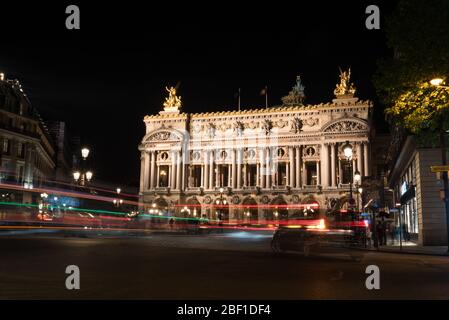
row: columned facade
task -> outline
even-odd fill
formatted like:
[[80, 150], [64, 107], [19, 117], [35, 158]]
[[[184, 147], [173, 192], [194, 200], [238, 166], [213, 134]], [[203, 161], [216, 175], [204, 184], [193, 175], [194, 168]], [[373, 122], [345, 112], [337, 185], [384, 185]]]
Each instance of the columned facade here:
[[[192, 114], [182, 113], [178, 110], [162, 111], [159, 115], [145, 116], [146, 133], [139, 147], [141, 154], [141, 175], [140, 200], [145, 210], [162, 197], [171, 207], [169, 214], [178, 215], [181, 205], [193, 202], [202, 204], [197, 216], [214, 218], [217, 210], [214, 205], [218, 199], [226, 199], [229, 206], [226, 217], [243, 221], [247, 216], [260, 221], [293, 217], [304, 214], [305, 210], [293, 205], [316, 203], [319, 207], [316, 213], [323, 213], [330, 208], [332, 201], [344, 198], [348, 191], [351, 172], [348, 161], [344, 156], [342, 148], [347, 141], [353, 146], [352, 171], [359, 170], [364, 177], [369, 175], [370, 117], [372, 105], [370, 101], [362, 101], [350, 95], [339, 96], [330, 103], [314, 105], [304, 105], [301, 100], [292, 103], [283, 98], [284, 104], [277, 107], [239, 111], [209, 112]], [[301, 87], [297, 84], [286, 98], [299, 93]], [[285, 208], [281, 204], [293, 206], [282, 211], [276, 207]], [[259, 209], [253, 206], [244, 207], [248, 203], [260, 205]]]

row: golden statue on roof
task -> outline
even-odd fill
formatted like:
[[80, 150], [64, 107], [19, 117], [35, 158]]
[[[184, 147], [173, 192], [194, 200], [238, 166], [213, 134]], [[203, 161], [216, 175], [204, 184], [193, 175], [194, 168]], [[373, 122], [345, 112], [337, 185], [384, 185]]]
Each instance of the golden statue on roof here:
[[165, 113], [166, 112], [176, 112], [180, 109], [182, 104], [181, 100], [181, 96], [178, 97], [176, 94], [176, 88], [174, 87], [167, 88], [168, 87], [165, 88], [169, 94], [169, 96], [165, 98], [165, 102], [163, 104]]
[[347, 72], [340, 69], [340, 83], [336, 85], [336, 87], [334, 91], [334, 93], [337, 98], [340, 97], [353, 97], [355, 93], [356, 90], [353, 83], [350, 83], [351, 69], [350, 71], [350, 67]]

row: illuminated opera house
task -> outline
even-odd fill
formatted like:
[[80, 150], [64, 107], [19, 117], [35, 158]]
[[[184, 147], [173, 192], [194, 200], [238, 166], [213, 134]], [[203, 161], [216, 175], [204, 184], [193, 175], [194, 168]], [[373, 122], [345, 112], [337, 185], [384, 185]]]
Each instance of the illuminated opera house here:
[[[335, 97], [331, 102], [313, 105], [304, 104], [304, 87], [299, 76], [294, 87], [282, 100], [282, 105], [275, 107], [234, 111], [195, 113], [184, 113], [180, 111], [182, 103], [174, 88], [167, 88], [168, 93], [163, 110], [158, 114], [145, 116], [146, 133], [138, 147], [141, 153], [140, 200], [144, 210], [183, 217], [202, 217], [241, 221], [250, 220], [262, 221], [320, 214], [333, 209], [347, 205], [350, 186], [355, 190], [357, 182], [353, 176], [365, 177], [370, 175], [370, 141], [372, 105], [371, 101], [362, 101], [355, 97], [355, 89], [350, 80], [350, 71], [340, 73], [340, 80], [334, 91]], [[350, 157], [344, 149], [350, 145], [352, 151]]]

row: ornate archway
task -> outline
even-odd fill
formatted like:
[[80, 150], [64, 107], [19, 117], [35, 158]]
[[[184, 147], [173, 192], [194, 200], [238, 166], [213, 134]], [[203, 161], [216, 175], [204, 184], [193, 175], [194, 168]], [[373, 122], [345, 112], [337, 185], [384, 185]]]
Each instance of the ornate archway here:
[[199, 201], [196, 197], [190, 197], [186, 202], [186, 206], [184, 206], [181, 210], [181, 215], [186, 218], [200, 218], [201, 216], [201, 205]]
[[150, 206], [150, 209], [166, 212], [169, 210], [169, 203], [165, 198], [161, 197], [154, 199]]
[[214, 205], [215, 213], [214, 219], [218, 219], [222, 221], [226, 221], [229, 222], [229, 201], [226, 197], [222, 197], [218, 196], [214, 201]]
[[254, 223], [258, 222], [258, 205], [255, 199], [251, 197], [248, 197], [244, 199], [242, 203], [243, 207], [243, 221], [249, 222], [250, 223]]
[[274, 198], [271, 203], [273, 209], [269, 210], [269, 215], [271, 212], [270, 220], [288, 220], [288, 214], [287, 203], [282, 196], [277, 196], [279, 197]]
[[314, 197], [310, 196], [309, 196], [305, 198], [304, 198], [301, 203], [303, 205], [301, 209], [301, 213], [302, 217], [307, 218], [315, 218], [319, 216], [319, 203]]

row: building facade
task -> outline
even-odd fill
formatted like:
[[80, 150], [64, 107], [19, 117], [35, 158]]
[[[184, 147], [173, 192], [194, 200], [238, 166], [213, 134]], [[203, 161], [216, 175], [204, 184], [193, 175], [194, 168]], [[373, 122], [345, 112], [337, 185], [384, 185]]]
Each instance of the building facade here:
[[415, 240], [420, 245], [447, 245], [447, 233], [445, 207], [443, 199], [444, 195], [441, 177], [436, 173], [432, 173], [430, 167], [440, 165], [441, 163], [441, 149], [420, 146], [413, 136], [406, 136], [404, 139], [394, 140], [396, 148], [390, 149], [397, 149], [393, 157], [388, 177], [389, 186], [393, 191], [395, 201], [399, 210], [395, 215], [396, 225], [405, 225], [405, 230], [410, 240]]
[[[161, 212], [182, 216], [191, 215], [201, 217], [216, 218], [219, 208], [221, 219], [241, 221], [248, 219], [262, 221], [322, 213], [336, 206], [343, 206], [347, 198], [352, 177], [357, 170], [364, 176], [370, 176], [370, 124], [372, 105], [370, 101], [362, 101], [354, 97], [355, 89], [349, 81], [349, 73], [343, 72], [334, 92], [336, 97], [332, 102], [315, 105], [304, 105], [304, 89], [298, 76], [296, 86], [282, 100], [283, 104], [276, 107], [238, 111], [210, 112], [189, 114], [180, 112], [181, 98], [176, 96], [175, 88], [167, 89], [169, 96], [164, 104], [164, 110], [158, 114], [145, 117], [146, 133], [139, 146], [141, 154], [140, 199], [143, 209], [159, 208]], [[348, 141], [353, 148], [353, 156], [349, 160], [344, 156], [343, 147]]]
[[[30, 189], [34, 187], [40, 186], [43, 181], [47, 179], [53, 179], [55, 166], [55, 147], [50, 137], [48, 130], [39, 115], [36, 109], [32, 107], [18, 80], [10, 80], [6, 79], [4, 74], [0, 72], [0, 183], [10, 183], [25, 187]], [[9, 191], [1, 194], [10, 200], [20, 202], [32, 202], [31, 193], [13, 192]]]
[[55, 142], [56, 148], [56, 158], [55, 177], [56, 181], [67, 182], [73, 182], [73, 174], [74, 168], [79, 164], [79, 158], [78, 154], [81, 149], [81, 146], [79, 137], [72, 137], [70, 130], [69, 130], [66, 122], [62, 121], [47, 121], [51, 136]]

